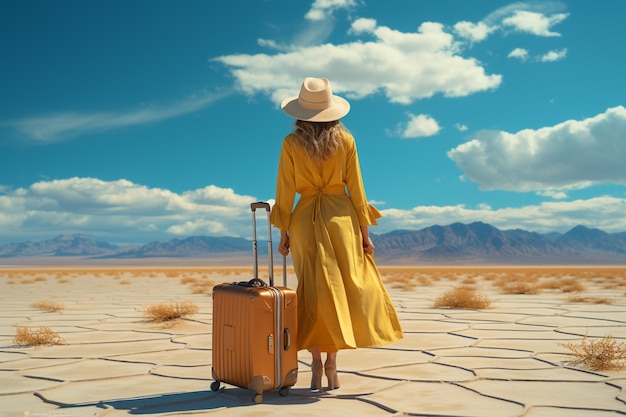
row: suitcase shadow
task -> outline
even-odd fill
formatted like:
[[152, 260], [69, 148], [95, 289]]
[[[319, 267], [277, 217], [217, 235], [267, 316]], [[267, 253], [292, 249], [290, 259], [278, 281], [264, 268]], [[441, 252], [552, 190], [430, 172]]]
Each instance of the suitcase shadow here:
[[[227, 386], [216, 392], [210, 390], [193, 392], [165, 394], [161, 395], [103, 402], [104, 407], [127, 411], [130, 415], [203, 411], [237, 407], [252, 406], [257, 405], [252, 402], [253, 392], [248, 390]], [[294, 395], [280, 396], [278, 391], [266, 391], [263, 395], [263, 404], [277, 405], [304, 404], [320, 401], [314, 397], [299, 395], [298, 390], [294, 390]]]

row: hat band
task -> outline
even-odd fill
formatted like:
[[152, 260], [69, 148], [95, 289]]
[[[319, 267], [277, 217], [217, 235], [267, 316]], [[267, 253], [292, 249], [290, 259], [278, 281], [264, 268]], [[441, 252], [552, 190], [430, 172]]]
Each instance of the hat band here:
[[314, 110], [323, 110], [329, 108], [331, 103], [330, 101], [316, 102], [307, 101], [300, 96], [298, 98], [298, 103], [303, 107], [307, 109]]

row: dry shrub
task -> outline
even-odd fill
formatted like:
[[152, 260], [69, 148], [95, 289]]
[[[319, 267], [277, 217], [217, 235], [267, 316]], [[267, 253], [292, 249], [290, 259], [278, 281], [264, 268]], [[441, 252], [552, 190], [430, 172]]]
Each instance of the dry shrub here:
[[424, 275], [420, 275], [417, 279], [419, 283], [423, 286], [431, 286], [433, 285], [432, 281], [428, 276]]
[[589, 340], [586, 335], [581, 342], [577, 344], [572, 342], [562, 345], [566, 348], [571, 351], [574, 357], [569, 363], [573, 365], [580, 365], [595, 371], [614, 370], [619, 370], [626, 367], [626, 343], [622, 342], [617, 342], [610, 334], [600, 339], [594, 340]]
[[585, 291], [585, 287], [575, 278], [555, 278], [541, 283], [541, 288], [553, 290], [558, 290], [565, 293], [576, 292], [581, 292]]
[[385, 277], [385, 283], [389, 285], [394, 288], [406, 291], [410, 291], [414, 289], [416, 285], [412, 281], [412, 277], [406, 274], [402, 273], [391, 273]]
[[579, 282], [575, 279], [572, 278], [568, 279], [562, 280], [561, 291], [565, 293], [577, 292], [581, 292], [585, 291], [585, 287]]
[[542, 289], [559, 290], [560, 290], [562, 286], [562, 282], [558, 279], [553, 278], [546, 281], [541, 282], [540, 286]]
[[465, 278], [464, 278], [462, 282], [464, 284], [468, 285], [472, 285], [477, 283], [477, 280], [475, 276], [469, 276]]
[[507, 279], [502, 279], [495, 284], [500, 288], [502, 293], [507, 294], [536, 294], [540, 293], [540, 289], [538, 285], [534, 282], [522, 280], [515, 279], [511, 280]]
[[613, 304], [613, 300], [612, 299], [597, 297], [587, 297], [579, 295], [573, 294], [566, 299], [570, 302], [592, 303], [593, 304]]
[[190, 316], [198, 313], [199, 309], [196, 305], [188, 301], [182, 301], [184, 302], [164, 303], [143, 307], [144, 317], [151, 321], [161, 322], [173, 320], [184, 317]]
[[42, 300], [34, 303], [30, 305], [32, 306], [31, 307], [50, 312], [55, 312], [60, 311], [64, 309], [63, 305], [53, 300]]
[[203, 280], [205, 281], [199, 281], [191, 285], [191, 289], [192, 293], [197, 294], [212, 294], [212, 290], [215, 285], [215, 283], [211, 281], [207, 280]]
[[437, 298], [434, 303], [434, 308], [445, 307], [469, 309], [483, 309], [489, 307], [491, 301], [485, 296], [476, 292], [473, 288], [462, 286], [448, 291]]
[[17, 328], [15, 337], [14, 338], [14, 343], [18, 345], [28, 345], [32, 346], [49, 345], [59, 345], [64, 343], [63, 338], [57, 333], [47, 327], [41, 327], [37, 328]]
[[198, 283], [198, 279], [194, 277], [185, 276], [181, 278], [180, 283], [183, 284], [194, 284]]

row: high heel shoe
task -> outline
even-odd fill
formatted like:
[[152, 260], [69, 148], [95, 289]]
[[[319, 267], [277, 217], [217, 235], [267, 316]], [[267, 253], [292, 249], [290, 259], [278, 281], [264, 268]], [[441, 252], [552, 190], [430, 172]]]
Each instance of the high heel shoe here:
[[332, 390], [340, 387], [336, 369], [336, 364], [335, 360], [328, 360], [327, 358], [324, 368], [328, 383], [328, 390]]
[[321, 390], [322, 386], [323, 365], [321, 360], [313, 360], [311, 367], [312, 373], [311, 386], [311, 390], [317, 391]]

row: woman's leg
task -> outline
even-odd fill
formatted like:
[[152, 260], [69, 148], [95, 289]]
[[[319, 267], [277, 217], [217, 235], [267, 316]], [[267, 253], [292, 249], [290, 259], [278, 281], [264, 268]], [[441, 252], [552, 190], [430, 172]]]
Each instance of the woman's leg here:
[[321, 352], [319, 348], [315, 348], [313, 349], [309, 349], [312, 355], [312, 363], [311, 367], [312, 373], [311, 386], [311, 390], [321, 390], [322, 386], [322, 381], [323, 367], [321, 357]]
[[338, 378], [336, 370], [336, 362], [337, 352], [327, 352], [327, 357], [326, 361], [324, 365], [324, 369], [327, 377], [328, 385], [328, 389], [331, 390], [340, 387]]

